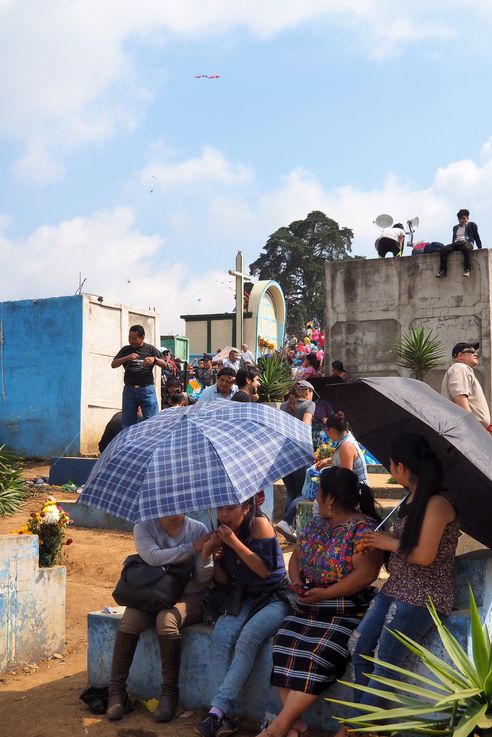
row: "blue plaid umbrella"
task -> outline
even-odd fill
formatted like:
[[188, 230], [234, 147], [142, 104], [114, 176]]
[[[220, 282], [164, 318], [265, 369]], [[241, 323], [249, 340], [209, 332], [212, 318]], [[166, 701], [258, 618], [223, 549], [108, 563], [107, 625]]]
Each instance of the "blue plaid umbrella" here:
[[262, 404], [224, 401], [166, 409], [156, 416], [124, 430], [111, 442], [95, 465], [80, 497], [81, 502], [95, 506], [113, 515], [134, 523], [173, 514], [195, 511], [243, 502], [272, 482], [312, 462], [313, 452], [310, 427], [288, 414]]

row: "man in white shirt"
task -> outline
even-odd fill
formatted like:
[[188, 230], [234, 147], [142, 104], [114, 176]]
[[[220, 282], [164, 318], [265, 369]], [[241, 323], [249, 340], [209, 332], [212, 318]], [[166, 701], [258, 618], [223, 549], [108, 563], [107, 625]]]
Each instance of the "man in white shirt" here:
[[202, 404], [206, 402], [211, 402], [219, 400], [231, 400], [238, 389], [235, 383], [236, 379], [236, 372], [231, 367], [226, 367], [219, 371], [216, 384], [206, 387], [202, 392], [196, 404]]
[[251, 351], [249, 351], [247, 344], [243, 343], [241, 347], [241, 360], [244, 367], [247, 364], [255, 365], [255, 360], [253, 355]]
[[228, 358], [223, 359], [223, 368], [228, 367], [233, 369], [236, 373], [241, 367], [241, 362], [239, 356], [239, 351], [233, 347], [229, 352]]
[[443, 379], [441, 390], [442, 395], [467, 411], [472, 413], [486, 429], [490, 426], [490, 412], [482, 389], [474, 373], [474, 369], [478, 363], [478, 354], [479, 342], [473, 343], [460, 342], [454, 346], [452, 350], [453, 364], [446, 373]]
[[462, 209], [457, 212], [458, 224], [453, 227], [452, 236], [452, 243], [440, 250], [440, 260], [439, 271], [436, 275], [436, 278], [445, 278], [447, 275], [447, 262], [449, 254], [454, 251], [461, 251], [463, 254], [463, 276], [467, 278], [470, 277], [472, 264], [470, 255], [473, 249], [474, 242], [480, 250], [482, 246], [481, 240], [478, 231], [477, 225], [469, 220], [470, 212], [466, 209]]
[[402, 223], [396, 223], [390, 228], [385, 229], [380, 237], [375, 241], [375, 247], [380, 257], [384, 258], [387, 253], [392, 253], [394, 257], [402, 255], [404, 245], [405, 233]]

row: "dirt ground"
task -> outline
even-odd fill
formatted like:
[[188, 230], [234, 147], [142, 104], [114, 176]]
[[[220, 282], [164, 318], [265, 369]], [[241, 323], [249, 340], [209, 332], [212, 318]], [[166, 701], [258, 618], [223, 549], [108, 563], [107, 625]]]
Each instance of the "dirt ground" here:
[[[75, 543], [62, 549], [67, 568], [66, 643], [63, 658], [53, 658], [17, 668], [0, 675], [0, 736], [5, 737], [141, 737], [191, 737], [195, 725], [201, 714], [186, 712], [169, 724], [154, 724], [148, 711], [143, 707], [128, 715], [121, 722], [111, 723], [104, 717], [93, 716], [78, 697], [86, 686], [87, 631], [86, 616], [88, 612], [114, 605], [111, 593], [118, 578], [124, 558], [135, 551], [131, 533], [101, 530], [71, 529], [70, 536]], [[22, 526], [31, 511], [38, 511], [49, 493], [55, 494], [58, 500], [74, 499], [75, 494], [62, 494], [57, 487], [41, 487], [34, 491], [19, 513], [6, 519], [0, 519], [0, 534], [10, 532]], [[28, 463], [23, 474], [29, 479], [48, 475], [49, 467]], [[255, 724], [245, 724], [240, 734], [252, 735], [256, 733]]]

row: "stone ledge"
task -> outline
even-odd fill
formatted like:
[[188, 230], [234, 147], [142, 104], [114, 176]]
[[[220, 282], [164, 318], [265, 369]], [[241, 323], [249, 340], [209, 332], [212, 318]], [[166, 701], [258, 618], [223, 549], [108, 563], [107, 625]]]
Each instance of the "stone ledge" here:
[[[211, 627], [201, 624], [182, 628], [183, 645], [180, 678], [180, 705], [186, 709], [208, 709], [215, 690], [213, 675], [213, 654], [210, 647]], [[124, 607], [116, 607], [117, 613], [92, 612], [88, 614], [88, 685], [96, 687], [108, 685], [116, 629], [124, 611]], [[280, 703], [276, 689], [269, 684], [272, 665], [271, 641], [267, 641], [261, 650], [254, 669], [237, 701], [236, 714], [260, 721], [266, 710], [278, 714]], [[128, 687], [131, 694], [136, 697], [146, 698], [159, 697], [161, 679], [157, 638], [154, 628], [149, 628], [141, 636], [130, 673]], [[337, 731], [337, 724], [331, 715], [333, 709], [321, 696], [307, 713], [306, 720], [310, 727], [321, 730]], [[462, 646], [466, 648], [468, 631], [468, 617], [466, 613], [457, 612], [448, 617], [447, 624]], [[351, 696], [347, 689], [339, 684], [334, 684], [324, 694], [334, 698], [349, 700]], [[430, 637], [425, 638], [423, 644], [429, 646], [442, 658], [445, 654], [437, 641], [436, 633], [431, 633]], [[340, 716], [349, 712], [341, 707], [336, 712]], [[352, 680], [348, 668], [344, 678]]]

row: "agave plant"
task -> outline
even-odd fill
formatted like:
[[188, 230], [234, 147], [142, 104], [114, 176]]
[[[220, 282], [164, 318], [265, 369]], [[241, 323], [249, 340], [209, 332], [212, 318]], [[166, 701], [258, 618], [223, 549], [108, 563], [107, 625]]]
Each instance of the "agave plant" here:
[[411, 370], [414, 378], [423, 381], [425, 374], [432, 369], [439, 366], [442, 360], [444, 355], [440, 341], [433, 335], [432, 331], [425, 332], [424, 328], [418, 327], [403, 336], [399, 343], [392, 350], [400, 360], [398, 365]]
[[359, 716], [338, 719], [358, 732], [387, 733], [405, 732], [460, 737], [469, 737], [477, 728], [482, 735], [492, 734], [492, 649], [490, 637], [487, 627], [482, 625], [471, 587], [469, 589], [471, 632], [471, 658], [441, 621], [432, 602], [427, 606], [451, 662], [447, 662], [401, 632], [391, 632], [394, 636], [416, 655], [428, 670], [430, 677], [366, 656], [367, 660], [395, 673], [399, 678], [372, 676], [383, 688], [379, 689], [343, 682], [346, 686], [366, 692], [370, 691], [392, 705], [383, 709], [378, 707], [331, 699], [326, 700], [351, 707], [360, 712]]
[[26, 496], [26, 485], [21, 475], [22, 467], [20, 459], [3, 445], [0, 448], [0, 517], [4, 517], [13, 514], [22, 504], [25, 500]]
[[282, 401], [289, 392], [293, 383], [290, 367], [284, 357], [280, 355], [274, 355], [270, 357], [260, 357], [258, 361], [259, 376], [261, 384], [259, 392], [261, 401], [271, 402]]

